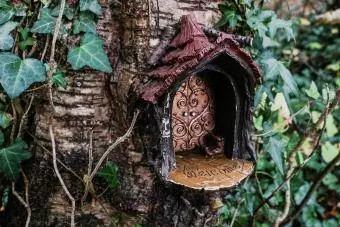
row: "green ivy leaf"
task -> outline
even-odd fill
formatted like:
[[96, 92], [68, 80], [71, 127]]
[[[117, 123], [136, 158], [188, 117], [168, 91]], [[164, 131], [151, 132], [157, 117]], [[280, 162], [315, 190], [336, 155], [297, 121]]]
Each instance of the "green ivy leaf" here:
[[81, 32], [85, 32], [89, 33], [96, 34], [96, 25], [94, 17], [92, 13], [88, 12], [81, 12], [78, 19], [73, 23], [73, 34], [78, 34]]
[[111, 189], [113, 189], [117, 187], [118, 185], [118, 168], [116, 164], [110, 161], [96, 174], [99, 176], [104, 178], [108, 184]]
[[263, 35], [262, 38], [262, 46], [264, 49], [270, 47], [275, 47], [279, 46], [279, 43], [277, 42], [265, 35]]
[[26, 143], [21, 140], [16, 140], [8, 147], [1, 149], [0, 150], [0, 172], [4, 174], [9, 180], [14, 181], [18, 178], [19, 174], [20, 163], [25, 160], [29, 159], [32, 155], [28, 152], [28, 148], [26, 144]]
[[4, 7], [8, 7], [9, 5], [8, 6], [8, 1], [6, 0], [0, 0], [0, 8]]
[[[57, 20], [57, 17], [53, 17], [51, 14], [51, 10], [47, 8], [42, 8], [40, 12], [40, 16], [39, 20], [34, 23], [32, 29], [31, 27], [31, 32], [46, 34], [51, 34], [54, 32], [54, 28]], [[62, 35], [63, 34], [67, 33], [66, 29], [64, 25], [61, 25], [60, 31]]]
[[239, 15], [233, 10], [225, 10], [223, 13], [222, 17], [218, 24], [215, 26], [220, 27], [226, 24], [227, 23], [229, 23], [229, 25], [231, 28], [235, 28], [237, 24], [237, 22], [242, 20], [242, 17]]
[[292, 28], [292, 22], [290, 21], [283, 20], [276, 17], [276, 15], [272, 17], [270, 22], [268, 24], [269, 32], [269, 36], [272, 38], [274, 38], [276, 34], [278, 29], [283, 29], [285, 32], [286, 39], [289, 41], [289, 40], [294, 39], [294, 34]]
[[67, 85], [67, 83], [62, 72], [56, 72], [58, 73], [54, 73], [52, 79], [52, 85], [55, 86], [59, 86], [65, 89], [66, 89]]
[[12, 116], [9, 113], [3, 112], [1, 110], [0, 115], [0, 128], [1, 126], [4, 130], [5, 129], [10, 125], [11, 125], [12, 120]]
[[[63, 14], [67, 19], [72, 20], [74, 16], [74, 9], [68, 6], [68, 4], [65, 4], [64, 10]], [[61, 4], [60, 4], [54, 8], [51, 13], [52, 16], [58, 17], [60, 9]]]
[[322, 183], [329, 187], [329, 188], [338, 192], [340, 192], [340, 188], [339, 181], [338, 177], [331, 173], [329, 173], [322, 179]]
[[3, 24], [8, 21], [13, 17], [15, 13], [15, 9], [12, 7], [6, 6], [8, 7], [2, 7], [0, 11], [0, 25]]
[[17, 22], [10, 21], [0, 26], [0, 50], [8, 50], [12, 48], [14, 41], [13, 37], [10, 34], [11, 31], [15, 29], [18, 24]]
[[10, 97], [10, 98], [14, 98], [18, 96], [29, 87], [32, 83], [37, 82], [41, 82], [45, 80], [46, 71], [43, 63], [37, 59], [33, 59], [29, 58], [22, 60], [17, 56], [11, 53], [5, 52], [0, 54], [0, 80], [1, 84], [6, 92]]
[[318, 89], [314, 81], [313, 80], [309, 88], [310, 89], [305, 89], [305, 93], [311, 98], [315, 99], [315, 100], [319, 98], [320, 96], [320, 92], [319, 94]]
[[284, 85], [288, 88], [290, 92], [295, 92], [297, 91], [297, 87], [296, 83], [292, 77], [292, 76], [289, 70], [285, 67], [283, 63], [273, 58], [269, 58], [271, 59], [267, 59], [263, 62], [266, 64], [266, 72], [265, 76], [269, 79], [273, 79], [273, 80], [277, 79], [277, 76], [280, 76], [284, 82]]
[[30, 37], [29, 37], [25, 40], [18, 43], [20, 44], [18, 44], [20, 49], [24, 51], [25, 50], [26, 50], [28, 46], [33, 46], [36, 42], [36, 40], [34, 38]]
[[85, 11], [87, 10], [92, 12], [98, 15], [101, 15], [102, 11], [101, 7], [98, 2], [97, 0], [80, 0], [79, 4], [80, 6], [80, 11]]
[[89, 33], [85, 33], [81, 40], [79, 47], [74, 48], [70, 50], [67, 57], [67, 61], [71, 64], [73, 69], [76, 70], [83, 68], [84, 66], [88, 66], [94, 69], [99, 70], [105, 72], [113, 72], [111, 67], [107, 56], [102, 47], [103, 43], [102, 39], [95, 35]]
[[20, 35], [21, 40], [26, 40], [28, 38], [29, 30], [28, 28], [19, 28], [18, 31]]
[[328, 136], [330, 137], [334, 136], [338, 133], [338, 129], [337, 124], [334, 119], [334, 118], [331, 114], [327, 116], [326, 123], [326, 131]]
[[321, 154], [323, 158], [326, 162], [330, 162], [337, 156], [340, 151], [340, 144], [331, 144], [331, 143], [327, 141], [321, 148]]
[[282, 140], [284, 139], [280, 139], [275, 136], [273, 136], [268, 139], [267, 143], [264, 144], [264, 148], [271, 156], [274, 162], [282, 175], [284, 174], [283, 157], [284, 150], [286, 147], [286, 143]]

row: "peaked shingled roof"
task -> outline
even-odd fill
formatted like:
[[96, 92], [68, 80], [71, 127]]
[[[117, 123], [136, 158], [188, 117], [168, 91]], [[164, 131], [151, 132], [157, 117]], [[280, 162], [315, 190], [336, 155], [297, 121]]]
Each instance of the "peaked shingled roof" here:
[[171, 87], [178, 77], [185, 72], [193, 69], [201, 64], [201, 63], [206, 62], [215, 57], [224, 53], [233, 58], [248, 72], [252, 85], [255, 86], [262, 82], [260, 70], [251, 57], [230, 34], [223, 33], [218, 37], [214, 39], [206, 36], [193, 15], [186, 15], [181, 18], [181, 31], [172, 41], [170, 45], [175, 48], [175, 49], [165, 54], [161, 60], [161, 64], [156, 68], [147, 74], [152, 79], [145, 84], [140, 84], [137, 89], [137, 92], [140, 98], [146, 101], [154, 103]]

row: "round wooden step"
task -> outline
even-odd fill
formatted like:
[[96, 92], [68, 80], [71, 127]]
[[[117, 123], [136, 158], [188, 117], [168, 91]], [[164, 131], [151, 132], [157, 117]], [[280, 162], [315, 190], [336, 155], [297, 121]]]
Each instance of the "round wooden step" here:
[[223, 155], [217, 155], [209, 157], [200, 154], [176, 155], [176, 169], [170, 172], [168, 177], [168, 181], [194, 189], [215, 190], [223, 188], [230, 188], [235, 186], [252, 173], [253, 169], [253, 163], [247, 160], [233, 159], [228, 159]]

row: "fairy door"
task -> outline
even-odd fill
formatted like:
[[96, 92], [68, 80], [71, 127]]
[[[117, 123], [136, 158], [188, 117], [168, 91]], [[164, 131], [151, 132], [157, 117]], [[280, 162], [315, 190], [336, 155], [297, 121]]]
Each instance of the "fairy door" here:
[[205, 135], [211, 133], [215, 126], [214, 117], [214, 108], [212, 94], [206, 81], [194, 74], [189, 77], [186, 81], [182, 83], [179, 89], [177, 90], [173, 100], [172, 111], [172, 120], [173, 142], [173, 148], [175, 152], [180, 151], [188, 151], [203, 145]]

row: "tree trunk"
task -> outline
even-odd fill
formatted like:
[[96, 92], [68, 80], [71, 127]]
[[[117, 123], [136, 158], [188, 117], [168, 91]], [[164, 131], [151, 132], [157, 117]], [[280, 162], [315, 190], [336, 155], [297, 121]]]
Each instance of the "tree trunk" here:
[[[123, 135], [129, 126], [131, 120], [128, 116], [128, 93], [133, 83], [143, 78], [143, 74], [147, 69], [146, 63], [158, 44], [164, 28], [176, 25], [182, 15], [194, 13], [199, 22], [208, 26], [214, 24], [218, 18], [217, 3], [207, 3], [210, 1], [194, 0], [132, 0], [126, 1], [102, 0], [103, 14], [99, 21], [97, 30], [105, 42], [105, 47], [114, 71], [112, 75], [90, 70], [76, 71], [69, 71], [67, 75], [68, 86], [66, 90], [59, 89], [54, 92], [54, 103], [56, 112], [53, 124], [57, 147], [58, 158], [82, 178], [87, 173], [91, 131], [92, 132], [94, 166], [103, 153], [118, 137]], [[121, 224], [127, 226], [138, 224], [166, 226], [202, 226], [206, 224], [213, 224], [216, 220], [216, 205], [222, 193], [206, 193], [189, 189], [161, 181], [147, 160], [145, 148], [140, 138], [135, 133], [129, 139], [112, 151], [108, 159], [113, 161], [119, 166], [119, 187], [113, 192], [108, 191], [95, 200], [88, 199], [81, 207], [80, 202], [84, 192], [84, 183], [73, 175], [59, 164], [59, 168], [65, 181], [76, 201], [76, 226], [114, 225]], [[70, 221], [71, 205], [53, 170], [51, 155], [41, 147], [51, 148], [48, 128], [49, 120], [48, 102], [43, 100], [36, 110], [35, 119], [35, 134], [39, 145], [35, 145], [35, 158], [25, 170], [29, 174], [30, 188], [30, 202], [32, 209], [31, 226], [66, 226]], [[17, 203], [13, 212], [8, 226], [22, 226], [25, 221], [25, 210]], [[95, 177], [95, 190], [97, 196], [102, 193], [106, 185]]]

